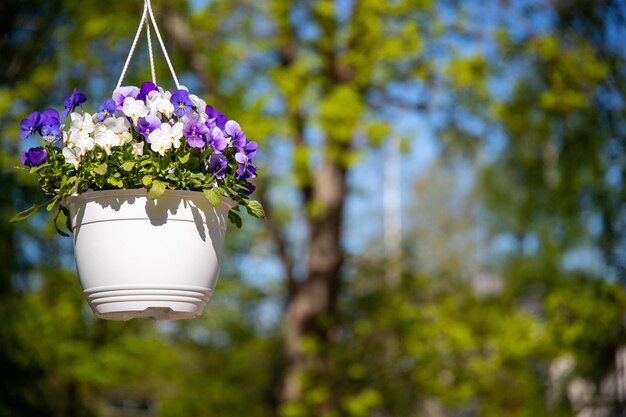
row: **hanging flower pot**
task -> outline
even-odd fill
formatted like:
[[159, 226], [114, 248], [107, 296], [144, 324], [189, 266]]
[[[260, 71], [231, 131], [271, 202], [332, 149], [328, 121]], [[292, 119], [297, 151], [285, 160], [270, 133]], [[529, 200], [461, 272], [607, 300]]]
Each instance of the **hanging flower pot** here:
[[69, 210], [73, 235], [75, 257], [78, 273], [84, 293], [96, 316], [104, 319], [125, 320], [133, 318], [178, 319], [199, 316], [210, 299], [217, 281], [226, 228], [228, 212], [234, 203], [225, 199], [215, 208], [201, 192], [171, 190], [166, 192], [157, 200], [148, 200], [145, 190], [112, 190], [88, 192], [67, 198], [64, 203]]
[[[128, 58], [112, 97], [103, 101], [92, 114], [82, 108], [88, 97], [76, 89], [65, 99], [63, 117], [70, 117], [64, 124], [57, 110], [51, 109], [31, 113], [20, 124], [22, 140], [37, 134], [44, 139], [44, 145], [30, 148], [21, 155], [23, 166], [38, 177], [42, 192], [51, 199], [14, 216], [13, 221], [24, 220], [46, 206], [50, 212], [56, 205], [66, 215], [68, 228], [72, 231], [77, 268], [84, 294], [97, 317], [116, 320], [136, 318], [177, 319], [200, 315], [212, 294], [218, 276], [227, 218], [240, 228], [239, 207], [244, 206], [252, 216], [265, 217], [261, 205], [249, 197], [255, 188], [248, 180], [256, 176], [257, 168], [252, 162], [257, 150], [257, 142], [249, 141], [238, 123], [227, 117], [179, 84], [158, 31], [149, 0], [146, 0], [143, 15]], [[151, 58], [153, 81], [136, 86], [120, 86], [143, 26], [149, 15], [178, 89], [171, 92], [156, 85], [153, 62]]]

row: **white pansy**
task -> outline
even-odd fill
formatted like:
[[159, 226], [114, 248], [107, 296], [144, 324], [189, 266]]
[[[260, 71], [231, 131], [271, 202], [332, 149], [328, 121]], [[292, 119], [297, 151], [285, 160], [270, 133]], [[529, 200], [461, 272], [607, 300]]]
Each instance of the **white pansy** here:
[[120, 141], [122, 145], [128, 143], [132, 141], [132, 135], [128, 130], [118, 134], [119, 138], [120, 136]]
[[92, 115], [88, 113], [84, 113], [84, 116], [74, 112], [70, 114], [71, 119], [70, 136], [72, 136], [74, 141], [78, 140], [78, 138], [83, 138], [94, 132], [95, 126]]
[[76, 146], [78, 142], [81, 138], [81, 134], [77, 131], [73, 131], [71, 129], [67, 138], [67, 143], [65, 144], [70, 144]]
[[206, 102], [194, 94], [189, 94], [189, 98], [198, 111], [199, 112], [203, 113], [206, 108]]
[[180, 140], [183, 135], [183, 123], [177, 122], [172, 126], [166, 123], [162, 124], [161, 129], [162, 135], [166, 137], [172, 144], [177, 150], [179, 148], [181, 143]]
[[103, 124], [99, 124], [97, 127], [98, 130], [101, 126], [105, 130], [111, 130], [115, 133], [122, 133], [130, 130], [130, 124], [128, 120], [124, 117], [109, 117], [103, 121]]
[[82, 152], [81, 148], [75, 147], [73, 148], [65, 147], [62, 149], [62, 153], [65, 159], [66, 163], [70, 163], [74, 165], [74, 166], [77, 170], [80, 162]]
[[167, 118], [171, 118], [173, 114], [174, 110], [174, 106], [169, 100], [162, 97], [158, 97], [149, 103], [149, 110], [151, 114], [157, 116], [162, 115]]
[[163, 90], [159, 88], [158, 90], [153, 90], [148, 93], [146, 97], [146, 103], [152, 101], [153, 101], [158, 98], [162, 97], [163, 91]]
[[132, 151], [133, 155], [138, 156], [142, 156], [145, 142], [133, 142], [132, 145]]
[[159, 91], [155, 90], [149, 92], [146, 96], [145, 101], [145, 105], [146, 105], [148, 109], [150, 114], [155, 114], [156, 110], [155, 103], [155, 101], [161, 98]]
[[96, 132], [95, 137], [95, 143], [104, 149], [107, 154], [111, 154], [111, 149], [112, 147], [121, 145], [121, 141], [120, 136], [113, 131], [109, 129], [101, 130]]
[[163, 156], [166, 150], [170, 149], [172, 145], [172, 142], [168, 136], [164, 135], [162, 129], [166, 126], [170, 126], [166, 124], [163, 124], [160, 129], [156, 129], [150, 133], [149, 137], [151, 149], [156, 152], [157, 152]]
[[134, 124], [136, 125], [139, 118], [144, 117], [150, 112], [142, 100], [137, 100], [131, 97], [126, 97], [123, 103], [122, 110], [124, 114], [132, 119]]
[[81, 155], [83, 155], [88, 151], [92, 150], [95, 146], [95, 142], [93, 138], [89, 136], [83, 138], [79, 138], [75, 145], [76, 147], [81, 149]]

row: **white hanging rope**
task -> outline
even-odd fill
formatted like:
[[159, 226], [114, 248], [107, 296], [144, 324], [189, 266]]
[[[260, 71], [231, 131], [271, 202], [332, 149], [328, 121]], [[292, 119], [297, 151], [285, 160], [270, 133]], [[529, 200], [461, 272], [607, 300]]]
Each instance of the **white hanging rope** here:
[[146, 20], [147, 12], [147, 1], [144, 5], [143, 13], [140, 21], [139, 26], [134, 39], [128, 56], [117, 84], [116, 89], [120, 87], [125, 75], [133, 55], [140, 35], [144, 24]]
[[[117, 84], [116, 89], [120, 87], [126, 74], [129, 65], [137, 45], [138, 39], [142, 31], [144, 24], [146, 24], [147, 37], [151, 70], [152, 80], [156, 85], [156, 79], [152, 44], [150, 30], [150, 22], [152, 24], [156, 34], [170, 71], [177, 88], [180, 89], [179, 83], [163, 41], [155, 19], [150, 0], [144, 0], [144, 8], [137, 32], [134, 39], [128, 56]], [[150, 17], [150, 21], [147, 20], [148, 13]]]
[[181, 89], [179, 83], [168, 54], [163, 41], [155, 19], [150, 0], [145, 0], [145, 4], [147, 7], [153, 26], [166, 60], [177, 89]]
[[150, 62], [151, 72], [152, 81], [155, 85], [157, 84], [154, 60], [151, 36], [150, 26], [148, 24], [146, 27], [147, 37], [147, 41], [148, 45]]

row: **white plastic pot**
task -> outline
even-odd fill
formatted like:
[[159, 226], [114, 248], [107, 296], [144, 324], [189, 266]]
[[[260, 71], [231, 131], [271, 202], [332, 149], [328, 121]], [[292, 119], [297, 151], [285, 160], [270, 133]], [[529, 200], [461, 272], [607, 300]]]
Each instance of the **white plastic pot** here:
[[184, 319], [199, 316], [211, 297], [218, 278], [229, 209], [233, 207], [233, 202], [224, 198], [218, 207], [213, 207], [201, 192], [169, 190], [155, 201], [147, 199], [145, 189], [88, 192], [67, 198], [64, 203], [70, 212], [76, 263], [81, 285], [88, 302], [97, 317], [112, 320], [128, 320], [133, 318]]

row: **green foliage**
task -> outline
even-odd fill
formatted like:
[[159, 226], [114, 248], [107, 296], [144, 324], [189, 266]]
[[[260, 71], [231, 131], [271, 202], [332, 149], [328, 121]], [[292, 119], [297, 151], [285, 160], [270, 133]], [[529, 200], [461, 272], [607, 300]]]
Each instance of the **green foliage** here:
[[[149, 199], [157, 199], [168, 189], [181, 189], [202, 190], [213, 205], [219, 204], [219, 193], [243, 205], [252, 216], [263, 218], [264, 215], [259, 203], [248, 198], [248, 182], [237, 179], [235, 169], [230, 165], [226, 171], [224, 179], [217, 180], [213, 174], [208, 170], [207, 159], [211, 151], [207, 149], [203, 151], [195, 148], [187, 149], [186, 143], [175, 153], [167, 153], [163, 155], [146, 148], [143, 155], [135, 155], [133, 143], [129, 142], [120, 146], [112, 147], [108, 152], [103, 148], [97, 146], [82, 157], [80, 164], [77, 168], [66, 162], [60, 147], [50, 144], [44, 145], [49, 158], [44, 164], [30, 169], [30, 173], [36, 174], [44, 195], [51, 198], [48, 211], [58, 202], [75, 193], [82, 193], [91, 190], [122, 189], [147, 187]], [[12, 221], [23, 220], [35, 214], [42, 206], [36, 205], [12, 217]], [[227, 149], [224, 154], [234, 161], [234, 149]]]

